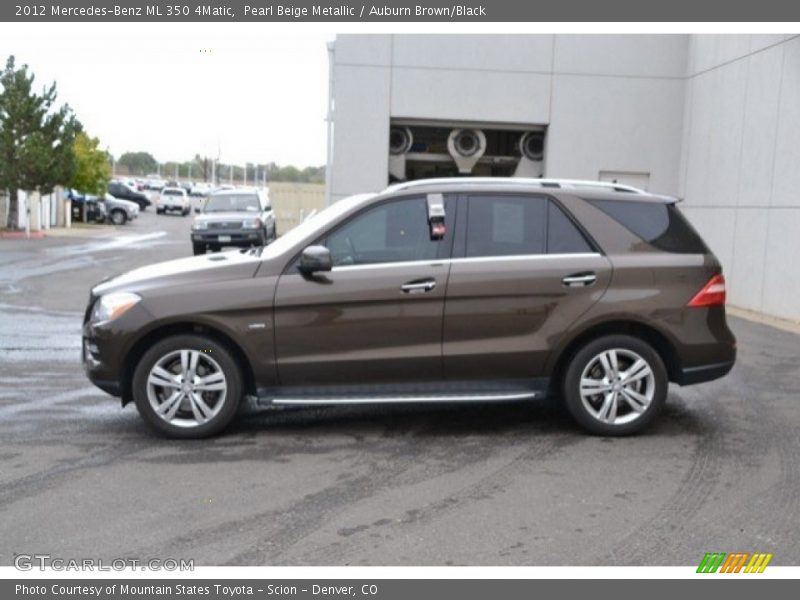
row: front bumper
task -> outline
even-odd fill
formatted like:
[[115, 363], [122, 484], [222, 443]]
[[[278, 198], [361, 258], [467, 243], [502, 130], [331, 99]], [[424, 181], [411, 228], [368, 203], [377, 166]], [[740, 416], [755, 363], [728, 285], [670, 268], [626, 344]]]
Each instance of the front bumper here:
[[112, 396], [119, 397], [122, 393], [120, 381], [111, 368], [101, 360], [101, 354], [95, 340], [91, 335], [91, 327], [88, 323], [84, 325], [83, 332], [81, 359], [85, 373], [90, 381], [99, 388]]
[[218, 245], [223, 246], [239, 246], [262, 245], [266, 242], [264, 234], [262, 230], [249, 230], [240, 229], [236, 230], [198, 230], [192, 231], [191, 236], [192, 242], [195, 244]]

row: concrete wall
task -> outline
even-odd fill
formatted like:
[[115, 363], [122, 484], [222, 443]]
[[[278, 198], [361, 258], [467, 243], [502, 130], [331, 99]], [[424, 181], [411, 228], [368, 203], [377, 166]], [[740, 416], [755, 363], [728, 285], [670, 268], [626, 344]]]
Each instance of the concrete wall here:
[[276, 219], [277, 233], [281, 235], [301, 222], [312, 213], [321, 209], [325, 206], [324, 196], [325, 192], [325, 185], [317, 184], [282, 182], [271, 182], [268, 187], [270, 200]]
[[686, 198], [681, 207], [697, 227], [722, 262], [728, 279], [729, 302], [737, 306], [779, 317], [800, 320], [800, 268], [797, 263], [800, 252], [800, 37], [777, 35], [698, 35], [690, 39], [686, 83], [684, 133], [679, 193]]
[[681, 35], [646, 36], [510, 35], [338, 35], [332, 57], [332, 134], [329, 191], [331, 201], [353, 193], [383, 189], [387, 183], [389, 118], [405, 118], [501, 122], [528, 125], [544, 124], [549, 126], [545, 176], [598, 179], [600, 171], [650, 172], [650, 187], [665, 193], [677, 193], [688, 37]]

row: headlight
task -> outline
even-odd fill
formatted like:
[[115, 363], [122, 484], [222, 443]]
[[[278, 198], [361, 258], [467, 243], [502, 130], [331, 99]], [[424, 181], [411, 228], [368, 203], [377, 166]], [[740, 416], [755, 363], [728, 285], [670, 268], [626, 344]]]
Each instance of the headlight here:
[[121, 316], [141, 300], [141, 297], [136, 294], [127, 292], [117, 292], [101, 296], [96, 302], [92, 311], [91, 320], [92, 323], [111, 321]]
[[242, 226], [245, 229], [257, 229], [262, 227], [262, 221], [257, 218], [255, 219], [250, 219], [243, 221]]
[[194, 223], [193, 228], [193, 229], [198, 230], [204, 230], [208, 229], [208, 223], [205, 221], [199, 221]]

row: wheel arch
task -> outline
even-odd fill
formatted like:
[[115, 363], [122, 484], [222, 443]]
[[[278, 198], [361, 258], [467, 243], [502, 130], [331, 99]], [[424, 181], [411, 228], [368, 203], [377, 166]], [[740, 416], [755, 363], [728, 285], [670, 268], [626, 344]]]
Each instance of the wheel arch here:
[[635, 337], [651, 345], [661, 358], [667, 371], [668, 381], [675, 381], [680, 373], [680, 364], [676, 348], [667, 336], [651, 325], [630, 319], [617, 319], [595, 324], [573, 334], [562, 346], [554, 362], [551, 370], [550, 387], [552, 392], [560, 391], [560, 386], [570, 360], [581, 347], [593, 339], [607, 335], [621, 334]]
[[243, 380], [243, 389], [245, 394], [256, 395], [255, 375], [246, 354], [239, 344], [235, 342], [233, 338], [219, 329], [204, 323], [182, 321], [161, 325], [149, 331], [140, 337], [131, 347], [125, 356], [121, 380], [122, 402], [123, 406], [133, 401], [131, 386], [135, 369], [144, 353], [154, 344], [162, 340], [175, 335], [188, 334], [206, 335], [226, 347], [233, 355], [242, 372]]

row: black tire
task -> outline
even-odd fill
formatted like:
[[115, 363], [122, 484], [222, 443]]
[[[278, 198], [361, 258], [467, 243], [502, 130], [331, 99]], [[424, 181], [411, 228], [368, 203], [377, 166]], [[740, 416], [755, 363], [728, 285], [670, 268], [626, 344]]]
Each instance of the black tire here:
[[207, 248], [205, 244], [201, 244], [193, 243], [193, 254], [196, 255], [201, 255], [206, 254]]
[[137, 203], [139, 206], [141, 212], [144, 212], [146, 209], [148, 205], [145, 201], [139, 200], [138, 199]]
[[[210, 337], [194, 334], [185, 334], [169, 337], [155, 344], [143, 355], [135, 369], [132, 384], [133, 397], [138, 411], [144, 420], [157, 431], [170, 437], [185, 439], [195, 439], [213, 436], [223, 431], [237, 414], [243, 392], [240, 368], [230, 351], [226, 347]], [[172, 353], [181, 350], [194, 350], [213, 358], [224, 375], [227, 388], [223, 399], [218, 400], [223, 403], [216, 414], [204, 423], [186, 427], [173, 424], [158, 415], [151, 404], [148, 394], [148, 379], [151, 369], [161, 360]]]
[[[645, 341], [629, 335], [609, 335], [592, 340], [579, 349], [570, 360], [564, 375], [562, 392], [567, 409], [578, 424], [593, 435], [618, 436], [635, 434], [643, 430], [655, 419], [665, 403], [668, 385], [667, 373], [662, 359], [656, 350]], [[601, 383], [609, 378], [599, 357], [605, 352], [616, 350], [620, 374], [626, 371], [637, 358], [642, 359], [649, 368], [653, 377], [641, 377], [624, 386], [625, 377], [614, 379], [615, 385]], [[581, 394], [581, 380], [585, 375], [593, 379], [604, 377], [599, 383], [610, 388], [588, 397], [585, 404]], [[601, 420], [603, 403], [608, 398], [607, 393], [617, 393], [618, 407], [617, 417], [614, 423]], [[641, 396], [648, 396], [652, 385], [652, 397], [641, 412], [634, 411], [631, 402], [625, 396], [632, 391]], [[598, 416], [592, 413], [586, 405], [598, 409]], [[627, 417], [632, 420], [624, 422]], [[614, 406], [613, 399], [609, 404]]]
[[221, 246], [217, 244], [212, 244], [208, 246], [208, 249], [212, 252], [218, 252], [221, 250]]
[[115, 209], [110, 212], [109, 218], [113, 224], [120, 226], [125, 224], [127, 220], [127, 216], [125, 212], [121, 209]]
[[157, 214], [163, 214], [165, 213], [165, 209], [161, 208], [157, 208], [156, 211]]

